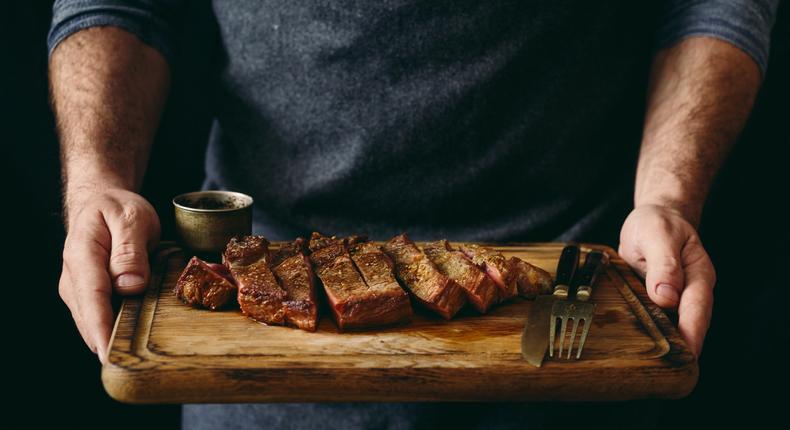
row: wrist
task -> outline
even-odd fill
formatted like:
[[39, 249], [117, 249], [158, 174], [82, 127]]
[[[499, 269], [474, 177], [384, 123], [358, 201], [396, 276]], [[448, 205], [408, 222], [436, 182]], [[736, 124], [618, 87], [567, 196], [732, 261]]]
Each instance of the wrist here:
[[677, 172], [656, 166], [648, 160], [640, 160], [640, 165], [638, 170], [634, 196], [634, 207], [655, 206], [671, 210], [682, 217], [696, 228], [699, 224], [708, 187], [702, 187], [698, 182], [692, 181], [688, 175], [682, 175]]
[[700, 206], [690, 203], [686, 200], [675, 198], [671, 196], [646, 196], [635, 198], [635, 205], [634, 209], [645, 208], [650, 207], [671, 212], [687, 221], [697, 230], [700, 222], [702, 209]]
[[135, 188], [132, 181], [122, 177], [110, 171], [95, 169], [89, 169], [76, 170], [69, 168], [70, 171], [78, 171], [78, 174], [72, 174], [64, 173], [63, 198], [64, 220], [68, 226], [71, 217], [79, 212], [81, 208], [85, 207], [87, 203], [100, 197], [100, 196], [107, 195], [115, 191], [122, 191], [135, 192]]
[[92, 194], [114, 189], [132, 191], [136, 191], [136, 181], [133, 174], [127, 174], [119, 173], [114, 169], [100, 166], [95, 163], [69, 163], [63, 174], [64, 188], [64, 195], [67, 200], [70, 196], [83, 194], [87, 193]]

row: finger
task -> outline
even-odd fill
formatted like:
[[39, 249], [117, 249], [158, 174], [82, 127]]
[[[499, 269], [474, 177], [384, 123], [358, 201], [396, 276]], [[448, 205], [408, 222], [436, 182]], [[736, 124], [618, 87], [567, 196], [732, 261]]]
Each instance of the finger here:
[[678, 305], [685, 281], [681, 259], [681, 251], [686, 239], [678, 237], [668, 230], [672, 227], [660, 228], [650, 239], [640, 243], [640, 248], [645, 260], [645, 280], [648, 294], [655, 303], [662, 307], [674, 307]]
[[99, 356], [100, 360], [104, 360], [111, 330], [113, 316], [110, 304], [111, 287], [109, 274], [106, 269], [110, 257], [106, 247], [110, 243], [109, 234], [103, 221], [94, 222], [87, 227], [77, 227], [67, 240], [64, 262], [67, 266], [71, 281], [72, 299], [76, 304], [78, 314], [75, 319], [82, 335], [91, 349]]
[[81, 317], [80, 314], [78, 303], [74, 296], [74, 291], [71, 280], [71, 275], [66, 264], [64, 258], [64, 262], [62, 272], [59, 283], [59, 294], [69, 310], [78, 332], [87, 346], [93, 351], [95, 352], [92, 339], [86, 330]]
[[71, 310], [76, 305], [73, 301], [73, 297], [70, 278], [70, 274], [67, 266], [64, 261], [61, 275], [59, 279], [58, 291], [59, 295], [68, 308]]
[[148, 257], [148, 248], [152, 234], [150, 225], [141, 219], [139, 212], [132, 207], [127, 207], [105, 217], [112, 239], [109, 265], [108, 269], [115, 289], [119, 294], [129, 295], [140, 294], [145, 290], [150, 273]]
[[83, 319], [80, 316], [79, 307], [74, 297], [70, 273], [66, 264], [64, 263], [62, 272], [59, 283], [59, 293], [61, 298], [68, 308], [77, 329], [80, 335], [87, 346], [95, 352], [95, 348], [92, 347], [93, 342], [84, 329]]
[[646, 270], [645, 261], [644, 256], [633, 246], [629, 243], [624, 243], [622, 237], [618, 249], [618, 253], [628, 265], [642, 277], [644, 278]]
[[710, 325], [713, 305], [713, 288], [715, 284], [715, 272], [711, 261], [701, 244], [695, 242], [687, 245], [688, 250], [684, 252], [684, 259], [687, 263], [684, 267], [687, 282], [682, 294], [678, 310], [679, 317], [678, 322], [679, 331], [697, 357], [701, 352], [705, 335]]

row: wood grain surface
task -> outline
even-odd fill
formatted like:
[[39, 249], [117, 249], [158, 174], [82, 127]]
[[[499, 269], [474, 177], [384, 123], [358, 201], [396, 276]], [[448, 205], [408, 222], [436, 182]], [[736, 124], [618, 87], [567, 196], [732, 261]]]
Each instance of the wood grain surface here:
[[[248, 320], [236, 309], [215, 312], [187, 307], [179, 302], [171, 291], [188, 257], [172, 243], [161, 246], [152, 271], [151, 284], [144, 296], [127, 299], [123, 304], [114, 328], [108, 360], [101, 373], [106, 392], [119, 401], [135, 403], [404, 401], [472, 401], [615, 400], [683, 397], [696, 385], [698, 370], [695, 360], [667, 316], [647, 298], [644, 285], [611, 248], [587, 244], [583, 249], [597, 248], [608, 252], [612, 262], [596, 283], [591, 300], [598, 304], [582, 360], [547, 359], [541, 368], [532, 367], [521, 358], [519, 338], [533, 302], [520, 299], [494, 308], [484, 316], [467, 308], [449, 322], [419, 308], [411, 324], [367, 331], [339, 332], [327, 311], [323, 313], [316, 333], [285, 327], [268, 326]], [[517, 256], [553, 273], [563, 244], [493, 245], [507, 256]]]

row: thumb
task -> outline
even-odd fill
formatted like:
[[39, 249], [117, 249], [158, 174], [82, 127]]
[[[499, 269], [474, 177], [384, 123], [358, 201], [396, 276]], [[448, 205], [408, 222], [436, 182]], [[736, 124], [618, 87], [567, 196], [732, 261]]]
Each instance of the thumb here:
[[151, 227], [145, 221], [145, 217], [138, 218], [129, 213], [125, 212], [119, 217], [106, 220], [112, 236], [112, 242], [108, 270], [113, 283], [114, 290], [122, 295], [133, 295], [142, 293], [147, 286], [150, 274], [148, 247], [151, 242]]
[[683, 245], [682, 241], [667, 234], [660, 234], [640, 246], [645, 259], [645, 280], [648, 294], [652, 301], [658, 305], [667, 308], [676, 307], [679, 303], [685, 280], [680, 256]]

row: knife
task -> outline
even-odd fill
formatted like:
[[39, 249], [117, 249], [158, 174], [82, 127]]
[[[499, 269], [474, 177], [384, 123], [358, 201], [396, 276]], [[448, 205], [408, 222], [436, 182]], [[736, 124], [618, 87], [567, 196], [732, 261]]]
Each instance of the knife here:
[[580, 251], [577, 245], [568, 245], [563, 249], [558, 263], [553, 291], [551, 295], [538, 296], [535, 301], [527, 318], [522, 336], [521, 348], [524, 359], [535, 367], [540, 367], [548, 347], [549, 327], [553, 303], [557, 300], [567, 299], [572, 281], [577, 268], [578, 268]]

